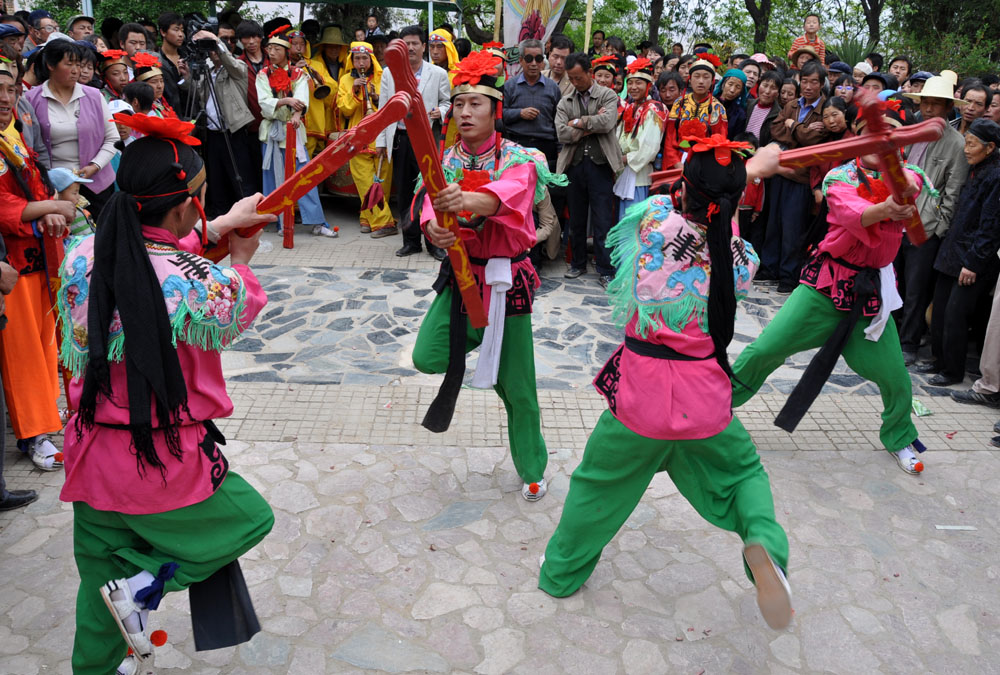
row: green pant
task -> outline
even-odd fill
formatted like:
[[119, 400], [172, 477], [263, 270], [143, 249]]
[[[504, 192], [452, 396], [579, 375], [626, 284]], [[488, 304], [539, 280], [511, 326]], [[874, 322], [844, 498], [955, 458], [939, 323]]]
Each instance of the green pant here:
[[776, 521], [769, 481], [751, 438], [735, 416], [725, 430], [710, 438], [694, 440], [661, 440], [644, 437], [628, 429], [606, 410], [588, 440], [583, 459], [574, 472], [560, 521], [546, 548], [545, 561], [540, 572], [539, 587], [551, 595], [562, 598], [573, 593], [591, 576], [604, 548], [630, 516], [656, 472], [666, 470], [679, 491], [704, 518], [715, 526], [738, 533], [745, 542], [760, 542], [782, 569], [787, 569], [788, 541], [785, 532]]
[[[769, 375], [791, 355], [822, 346], [845, 313], [834, 308], [830, 299], [809, 286], [799, 285], [757, 339], [742, 352], [734, 364], [733, 407], [741, 406], [756, 393]], [[880, 440], [888, 452], [896, 452], [913, 442], [919, 436], [911, 418], [912, 386], [909, 374], [904, 365], [897, 329], [893, 320], [889, 319], [879, 340], [874, 342], [865, 338], [864, 330], [872, 319], [861, 317], [849, 338], [842, 354], [849, 367], [862, 377], [874, 382], [879, 388], [883, 402], [882, 422]]]
[[[526, 483], [537, 482], [543, 478], [548, 456], [542, 434], [536, 387], [531, 314], [505, 317], [497, 383], [494, 388], [505, 405], [508, 421], [508, 433], [513, 461], [518, 474]], [[451, 292], [450, 286], [434, 299], [421, 325], [413, 352], [413, 365], [423, 373], [436, 374], [445, 372], [448, 365]], [[470, 351], [481, 344], [485, 329], [474, 329], [466, 317], [467, 337], [466, 350]]]
[[174, 562], [179, 564], [173, 578], [165, 583], [165, 592], [177, 591], [204, 580], [257, 544], [270, 530], [274, 521], [273, 513], [264, 498], [237, 474], [230, 472], [218, 490], [206, 500], [183, 508], [158, 514], [136, 515], [97, 510], [81, 502], [74, 502], [74, 553], [81, 581], [77, 596], [76, 629], [72, 659], [73, 675], [110, 675], [128, 652], [126, 644], [100, 594], [100, 587], [109, 580], [132, 576], [144, 570], [156, 575], [163, 563]]

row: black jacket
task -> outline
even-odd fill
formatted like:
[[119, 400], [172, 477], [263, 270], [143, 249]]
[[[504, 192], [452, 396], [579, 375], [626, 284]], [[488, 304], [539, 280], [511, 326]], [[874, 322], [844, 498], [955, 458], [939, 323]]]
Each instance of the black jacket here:
[[993, 273], [1000, 269], [1000, 258], [996, 255], [1000, 247], [1000, 152], [994, 151], [987, 159], [970, 169], [968, 179], [959, 196], [951, 226], [946, 234], [935, 261], [934, 269], [957, 278], [964, 267], [980, 276]]

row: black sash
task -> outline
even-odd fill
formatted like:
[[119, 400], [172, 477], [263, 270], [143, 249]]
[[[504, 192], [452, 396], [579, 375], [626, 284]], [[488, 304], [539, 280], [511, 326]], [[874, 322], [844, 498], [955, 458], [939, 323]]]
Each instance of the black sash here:
[[792, 432], [816, 398], [827, 381], [866, 305], [872, 297], [880, 293], [880, 270], [873, 268], [862, 268], [833, 257], [834, 261], [858, 272], [853, 279], [854, 302], [850, 309], [839, 322], [824, 344], [813, 358], [773, 423], [788, 432]]
[[[450, 260], [447, 256], [442, 262], [439, 274], [432, 287], [439, 295], [448, 285], [452, 286], [449, 328], [449, 360], [443, 381], [435, 398], [428, 409], [421, 425], [433, 433], [441, 433], [447, 430], [453, 417], [458, 395], [465, 375], [467, 334], [465, 317], [462, 313], [462, 300], [460, 292], [452, 281], [454, 275]], [[512, 264], [522, 261], [527, 258], [527, 251], [510, 259]], [[488, 260], [470, 257], [471, 263], [479, 265], [486, 265]]]
[[714, 359], [714, 353], [704, 357], [697, 357], [681, 353], [666, 345], [652, 343], [636, 338], [630, 336], [626, 336], [625, 341], [625, 347], [634, 353], [643, 356], [666, 360], [683, 361], [697, 361]]

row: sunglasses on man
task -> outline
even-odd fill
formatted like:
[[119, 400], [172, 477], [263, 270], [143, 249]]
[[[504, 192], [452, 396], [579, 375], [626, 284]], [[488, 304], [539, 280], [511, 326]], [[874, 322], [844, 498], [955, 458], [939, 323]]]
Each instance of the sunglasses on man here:
[[545, 58], [543, 54], [538, 54], [533, 56], [531, 55], [522, 55], [522, 59], [527, 63], [531, 63], [533, 61], [536, 63], [543, 63]]

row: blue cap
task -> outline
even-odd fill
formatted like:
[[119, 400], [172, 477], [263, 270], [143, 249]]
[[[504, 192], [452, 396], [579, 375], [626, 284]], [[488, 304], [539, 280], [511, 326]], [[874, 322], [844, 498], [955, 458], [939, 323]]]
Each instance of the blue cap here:
[[27, 34], [25, 33], [14, 26], [9, 24], [0, 24], [0, 38], [12, 37], [17, 36], [23, 36]]
[[934, 76], [933, 73], [926, 71], [918, 71], [909, 76], [909, 81], [925, 81], [929, 79]]
[[836, 61], [831, 63], [827, 66], [827, 70], [832, 72], [836, 72], [848, 75], [853, 75], [853, 68], [848, 64], [844, 62], [840, 61]]
[[52, 19], [52, 14], [45, 10], [34, 10], [29, 14], [28, 19], [30, 25], [34, 26], [35, 22], [43, 18], [47, 18]]
[[56, 192], [61, 192], [74, 183], [91, 183], [94, 182], [90, 179], [83, 178], [75, 174], [71, 170], [64, 168], [58, 167], [49, 170], [48, 175], [49, 180]]

